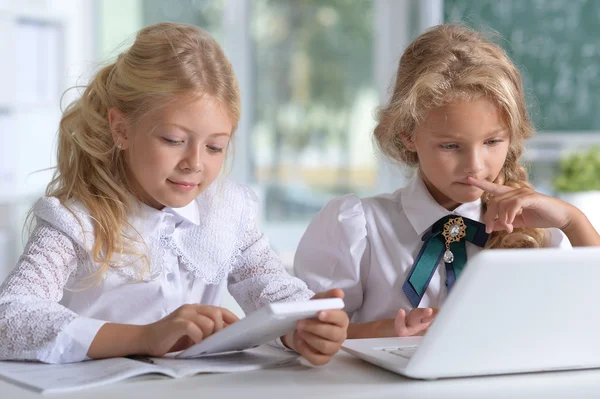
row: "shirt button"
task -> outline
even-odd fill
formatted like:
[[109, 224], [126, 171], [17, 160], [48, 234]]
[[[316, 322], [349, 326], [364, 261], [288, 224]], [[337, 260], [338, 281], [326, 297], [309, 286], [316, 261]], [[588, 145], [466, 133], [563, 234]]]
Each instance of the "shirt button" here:
[[167, 233], [165, 234], [172, 235], [174, 232], [174, 227], [170, 226], [168, 227], [167, 227], [165, 231]]
[[168, 282], [172, 282], [173, 281], [175, 276], [174, 277], [174, 273], [170, 272], [169, 272], [166, 277]]

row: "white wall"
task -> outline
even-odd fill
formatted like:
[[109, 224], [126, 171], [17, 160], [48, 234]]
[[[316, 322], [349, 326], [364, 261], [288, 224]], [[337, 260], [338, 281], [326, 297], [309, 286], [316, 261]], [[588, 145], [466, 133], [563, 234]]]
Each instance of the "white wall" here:
[[[0, 267], [0, 282], [15, 265], [24, 243], [21, 234], [25, 214], [36, 198], [42, 195], [51, 175], [51, 171], [37, 172], [54, 165], [55, 139], [61, 113], [60, 106], [60, 94], [69, 87], [85, 83], [95, 68], [97, 57], [94, 8], [94, 0], [0, 0], [0, 32], [4, 32], [0, 49], [2, 61], [0, 65], [0, 87], [2, 91], [0, 102], [3, 118], [10, 120], [10, 127], [0, 127], [0, 147], [11, 155], [11, 173], [15, 180], [8, 186], [0, 185]], [[33, 41], [19, 28], [24, 20], [59, 28], [58, 64], [53, 67], [38, 60], [40, 52], [48, 51], [43, 45], [35, 51]], [[53, 78], [58, 82], [56, 92], [41, 99], [28, 100], [23, 94], [23, 86], [19, 86], [29, 75], [32, 81], [38, 79], [42, 83]], [[54, 71], [54, 75], [41, 79], [35, 76], [39, 69], [43, 72]], [[64, 97], [63, 106], [76, 97], [77, 92], [73, 91]]]

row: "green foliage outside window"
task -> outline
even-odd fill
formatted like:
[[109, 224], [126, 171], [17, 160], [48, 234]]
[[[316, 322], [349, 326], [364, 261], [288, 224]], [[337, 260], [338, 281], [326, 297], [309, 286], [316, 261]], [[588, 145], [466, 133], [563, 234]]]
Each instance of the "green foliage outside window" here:
[[567, 156], [560, 161], [558, 173], [554, 181], [555, 189], [560, 192], [600, 191], [600, 149], [597, 147], [593, 147], [585, 151], [577, 151]]

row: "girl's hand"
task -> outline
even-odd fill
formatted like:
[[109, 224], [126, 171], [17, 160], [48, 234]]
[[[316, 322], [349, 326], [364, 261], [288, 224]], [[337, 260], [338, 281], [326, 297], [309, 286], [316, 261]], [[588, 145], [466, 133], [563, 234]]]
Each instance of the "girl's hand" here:
[[513, 229], [520, 227], [549, 228], [553, 227], [563, 229], [567, 227], [578, 212], [577, 208], [559, 199], [541, 194], [529, 188], [515, 188], [469, 177], [468, 183], [487, 192], [491, 195], [483, 221], [486, 225], [486, 233], [504, 230], [512, 234]]
[[[317, 319], [306, 319], [298, 321], [295, 331], [282, 337], [282, 341], [285, 345], [299, 353], [313, 365], [322, 365], [328, 363], [334, 354], [338, 352], [347, 335], [347, 330], [349, 323], [348, 315], [342, 310], [327, 310], [319, 312]], [[340, 289], [333, 289], [326, 292], [317, 294], [311, 299], [334, 298], [343, 298], [345, 293]]]
[[407, 315], [404, 309], [400, 309], [394, 321], [394, 326], [397, 337], [405, 337], [417, 335], [424, 335], [437, 314], [439, 312], [439, 308], [414, 308]]
[[228, 325], [238, 321], [238, 317], [228, 310], [220, 307], [191, 304], [187, 304], [180, 307], [172, 313], [157, 322], [143, 326], [142, 339], [142, 347], [145, 348], [146, 355], [155, 356], [162, 356], [169, 352], [180, 351], [200, 342], [205, 338], [219, 331]]

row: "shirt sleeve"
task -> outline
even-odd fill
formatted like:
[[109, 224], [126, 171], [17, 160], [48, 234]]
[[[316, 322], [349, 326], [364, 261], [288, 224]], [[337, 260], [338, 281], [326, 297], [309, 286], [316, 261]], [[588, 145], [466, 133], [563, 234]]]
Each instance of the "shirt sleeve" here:
[[350, 316], [362, 306], [364, 290], [362, 282], [366, 277], [368, 271], [367, 264], [368, 239], [365, 214], [361, 200], [354, 195], [347, 195], [335, 199], [330, 202], [314, 217], [300, 242], [295, 255], [294, 264], [295, 274], [301, 279], [306, 282], [309, 288], [315, 292], [328, 290], [334, 288], [340, 288], [344, 290], [345, 310]]
[[572, 246], [568, 238], [560, 229], [554, 228], [549, 228], [547, 232], [548, 241], [546, 246], [550, 248], [572, 249]]
[[88, 349], [94, 337], [104, 322], [82, 317], [58, 303], [62, 297], [64, 287], [70, 276], [76, 271], [78, 264], [78, 248], [69, 237], [50, 225], [38, 220], [38, 224], [30, 237], [23, 254], [16, 267], [0, 287], [0, 337], [0, 359], [23, 360], [35, 360], [48, 363], [62, 363], [82, 361], [86, 358]]
[[245, 313], [249, 313], [270, 303], [284, 301], [301, 301], [310, 299], [314, 294], [303, 281], [290, 275], [285, 269], [279, 257], [271, 248], [267, 237], [259, 230], [256, 220], [256, 212], [258, 201], [255, 194], [248, 187], [244, 187], [247, 192], [247, 215], [242, 219], [246, 225], [242, 242], [240, 254], [228, 278], [228, 288], [230, 292], [243, 309]]

